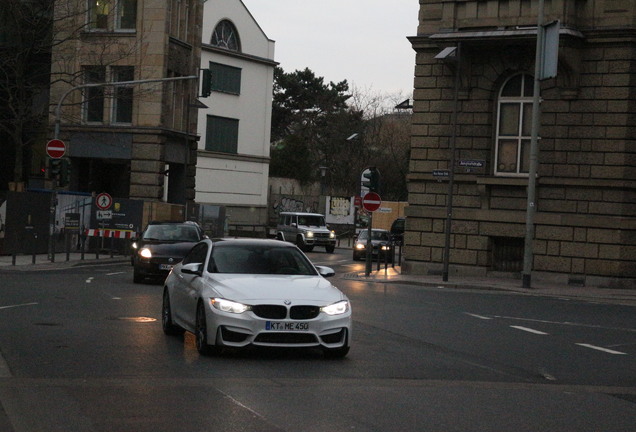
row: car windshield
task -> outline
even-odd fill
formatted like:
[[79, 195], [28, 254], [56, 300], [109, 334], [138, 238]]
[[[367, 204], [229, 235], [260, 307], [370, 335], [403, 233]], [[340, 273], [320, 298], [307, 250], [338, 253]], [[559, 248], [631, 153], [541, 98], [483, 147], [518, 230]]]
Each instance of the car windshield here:
[[[381, 231], [372, 231], [371, 238], [373, 240], [387, 241], [389, 240], [389, 236], [387, 232]], [[368, 232], [366, 231], [361, 231], [358, 238], [360, 240], [366, 240], [368, 237]]]
[[173, 224], [168, 224], [164, 225], [149, 225], [144, 233], [142, 240], [157, 241], [186, 242], [196, 242], [200, 240], [197, 229], [193, 226]]
[[266, 245], [227, 245], [220, 243], [213, 248], [212, 254], [209, 264], [208, 271], [212, 273], [259, 274], [302, 275], [317, 275], [316, 270], [303, 254], [295, 248], [285, 247], [274, 247]]
[[298, 219], [298, 224], [304, 226], [313, 226], [320, 227], [325, 226], [324, 216], [314, 215], [310, 215], [312, 216], [299, 216]]

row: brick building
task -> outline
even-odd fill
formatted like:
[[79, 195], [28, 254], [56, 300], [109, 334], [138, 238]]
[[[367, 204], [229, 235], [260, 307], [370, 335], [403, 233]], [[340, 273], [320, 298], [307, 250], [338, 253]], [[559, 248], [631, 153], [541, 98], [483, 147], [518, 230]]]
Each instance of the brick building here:
[[[416, 53], [415, 94], [406, 232], [405, 273], [417, 274], [438, 273], [442, 269], [445, 234], [447, 182], [433, 176], [432, 171], [453, 168], [454, 178], [452, 223], [449, 261], [450, 273], [479, 274], [501, 272], [517, 274], [522, 270], [527, 201], [528, 167], [538, 0], [420, 0], [418, 35], [409, 38]], [[542, 81], [535, 225], [533, 248], [533, 275], [576, 284], [636, 288], [636, 2], [617, 0], [554, 0], [545, 2], [545, 21], [561, 20], [557, 77]], [[461, 44], [455, 135], [456, 153], [450, 155], [454, 106], [456, 64], [440, 54], [445, 49]]]
[[67, 0], [56, 2], [51, 77], [51, 113], [67, 91], [59, 112], [60, 136], [67, 144], [71, 170], [69, 189], [82, 192], [107, 192], [116, 197], [166, 201], [171, 203], [184, 204], [194, 199], [195, 172], [197, 140], [196, 129], [197, 114], [195, 109], [198, 84], [197, 79], [113, 87], [72, 88], [88, 84], [198, 76], [201, 56], [201, 24], [204, 3], [199, 0], [95, 0], [83, 1]]

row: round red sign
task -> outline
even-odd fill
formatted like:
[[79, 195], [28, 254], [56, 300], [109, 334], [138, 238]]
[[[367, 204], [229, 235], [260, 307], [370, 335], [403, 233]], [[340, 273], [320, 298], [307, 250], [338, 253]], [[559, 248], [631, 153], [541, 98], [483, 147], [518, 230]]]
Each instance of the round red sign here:
[[58, 159], [63, 157], [66, 151], [66, 147], [65, 143], [61, 140], [57, 139], [53, 139], [48, 142], [46, 146], [46, 151], [48, 156], [54, 159]]
[[363, 198], [363, 207], [368, 211], [373, 212], [379, 209], [382, 202], [380, 197], [377, 193], [373, 192], [368, 192]]
[[104, 192], [97, 195], [95, 203], [97, 207], [101, 210], [108, 210], [111, 206], [113, 202], [112, 196], [105, 192]]

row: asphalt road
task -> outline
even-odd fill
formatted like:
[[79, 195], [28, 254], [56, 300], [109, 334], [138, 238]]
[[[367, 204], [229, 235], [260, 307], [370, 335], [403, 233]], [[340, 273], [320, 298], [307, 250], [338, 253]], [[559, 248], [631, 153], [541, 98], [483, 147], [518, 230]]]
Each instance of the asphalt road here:
[[358, 280], [349, 275], [362, 270], [364, 264], [351, 262], [349, 251], [330, 255], [319, 251], [308, 254], [315, 263], [333, 266], [339, 274], [331, 280], [351, 297], [354, 317], [354, 342], [349, 356], [343, 360], [325, 360], [319, 351], [248, 350], [219, 357], [199, 357], [192, 337], [166, 337], [160, 326], [161, 285], [132, 283], [132, 268], [126, 264], [36, 272], [0, 272], [0, 432], [65, 431], [328, 431], [339, 430], [372, 431], [633, 431], [636, 423], [636, 315], [633, 307], [491, 291], [451, 290]]

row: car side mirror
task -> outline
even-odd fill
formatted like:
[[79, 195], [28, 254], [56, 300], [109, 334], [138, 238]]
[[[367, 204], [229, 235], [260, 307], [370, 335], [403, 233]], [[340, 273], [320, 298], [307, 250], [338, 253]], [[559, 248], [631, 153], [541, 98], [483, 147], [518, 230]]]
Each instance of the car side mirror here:
[[182, 266], [181, 271], [182, 273], [187, 274], [202, 276], [203, 270], [203, 264], [201, 263], [190, 263]]
[[316, 268], [321, 276], [325, 277], [326, 278], [331, 277], [335, 275], [335, 271], [332, 268], [324, 266], [316, 266]]

